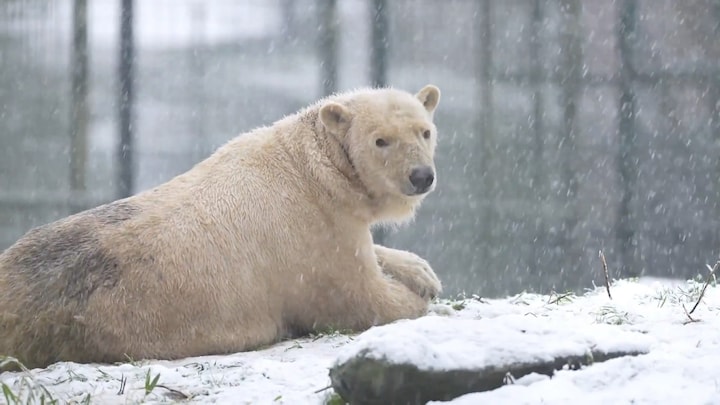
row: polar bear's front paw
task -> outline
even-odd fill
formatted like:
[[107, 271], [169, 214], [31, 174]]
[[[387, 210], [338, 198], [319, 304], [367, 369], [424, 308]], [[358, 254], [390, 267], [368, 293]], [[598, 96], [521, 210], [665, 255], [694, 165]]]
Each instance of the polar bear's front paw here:
[[427, 261], [413, 253], [381, 247], [377, 247], [376, 251], [379, 263], [384, 273], [403, 284], [409, 289], [424, 299], [430, 300], [438, 296], [442, 289], [442, 285], [439, 279]]

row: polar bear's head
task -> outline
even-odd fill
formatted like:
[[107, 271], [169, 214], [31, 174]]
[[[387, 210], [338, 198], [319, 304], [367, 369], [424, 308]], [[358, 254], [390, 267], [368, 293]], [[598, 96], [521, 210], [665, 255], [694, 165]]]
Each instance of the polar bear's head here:
[[399, 220], [411, 217], [415, 209], [426, 195], [434, 190], [437, 180], [434, 157], [437, 140], [437, 129], [433, 122], [433, 116], [440, 99], [440, 91], [435, 85], [427, 85], [415, 94], [392, 89], [376, 89], [359, 91], [329, 99], [320, 108], [319, 117], [326, 130], [340, 142], [353, 171], [366, 190], [374, 206], [376, 216], [378, 221]]

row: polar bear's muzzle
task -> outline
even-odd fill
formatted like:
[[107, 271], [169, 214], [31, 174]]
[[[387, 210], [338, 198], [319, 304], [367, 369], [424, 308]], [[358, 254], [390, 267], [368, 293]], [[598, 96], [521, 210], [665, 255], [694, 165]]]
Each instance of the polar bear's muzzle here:
[[433, 168], [429, 166], [419, 166], [412, 169], [409, 178], [410, 184], [412, 185], [412, 189], [408, 195], [419, 195], [424, 194], [432, 190], [435, 179], [435, 174]]

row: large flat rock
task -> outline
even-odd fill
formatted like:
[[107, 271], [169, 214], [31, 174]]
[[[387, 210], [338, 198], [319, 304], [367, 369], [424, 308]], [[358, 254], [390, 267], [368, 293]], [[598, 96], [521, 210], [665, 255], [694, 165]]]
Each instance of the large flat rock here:
[[340, 354], [330, 371], [333, 388], [345, 400], [353, 404], [425, 403], [434, 400], [448, 400], [472, 392], [492, 390], [516, 379], [534, 373], [549, 375], [563, 368], [577, 368], [612, 358], [647, 353], [653, 339], [642, 333], [619, 329], [615, 326], [601, 324], [577, 326], [571, 323], [528, 315], [514, 314], [496, 318], [482, 319], [458, 319], [430, 316], [373, 328], [362, 334]]

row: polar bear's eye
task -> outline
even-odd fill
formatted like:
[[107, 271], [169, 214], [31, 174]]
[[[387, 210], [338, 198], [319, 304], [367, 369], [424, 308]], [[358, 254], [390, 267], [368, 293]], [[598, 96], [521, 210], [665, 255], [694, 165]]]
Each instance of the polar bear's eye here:
[[377, 138], [375, 142], [376, 146], [381, 147], [385, 147], [389, 145], [389, 144], [385, 139], [381, 138]]
[[423, 133], [423, 138], [425, 139], [429, 139], [431, 135], [431, 131], [429, 130], [425, 130]]

